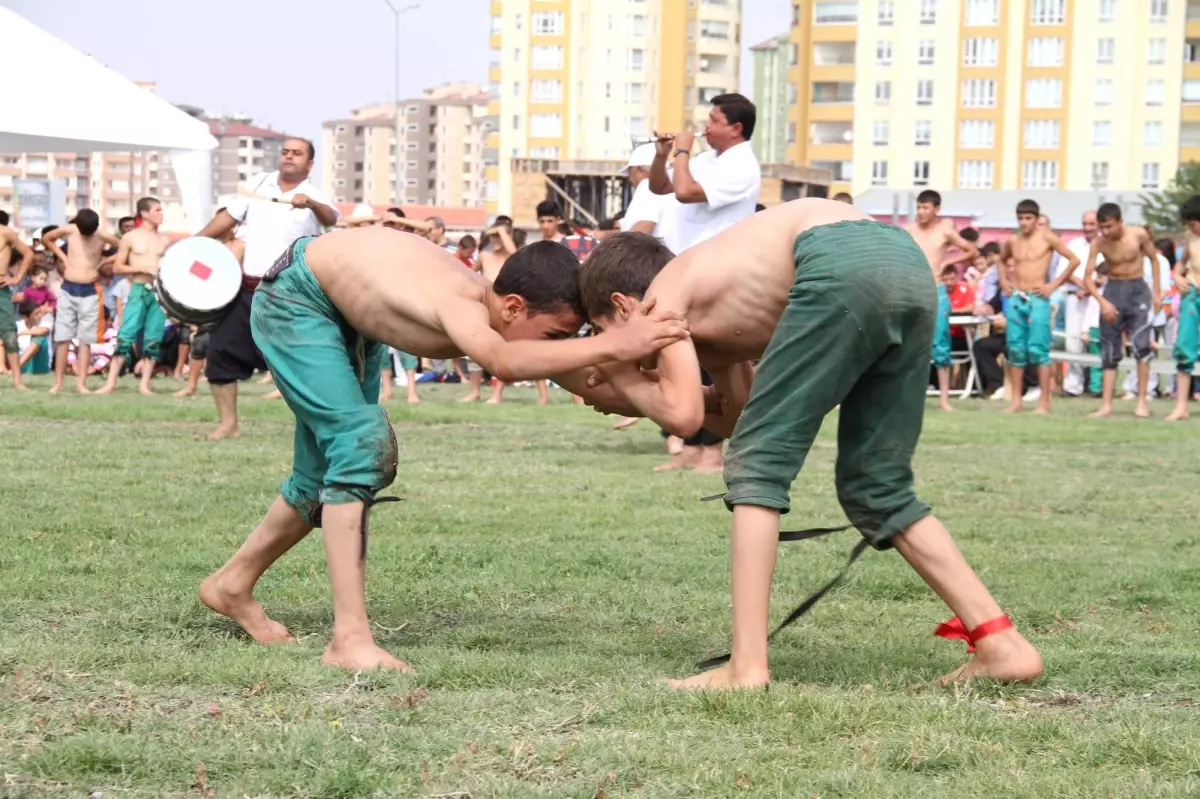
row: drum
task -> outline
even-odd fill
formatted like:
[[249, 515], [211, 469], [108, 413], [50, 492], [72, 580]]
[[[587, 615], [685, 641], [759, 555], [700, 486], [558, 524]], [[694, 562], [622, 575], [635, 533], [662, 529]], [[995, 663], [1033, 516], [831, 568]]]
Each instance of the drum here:
[[216, 326], [236, 298], [242, 285], [242, 270], [235, 255], [222, 243], [208, 237], [194, 237], [177, 242], [167, 250], [160, 262], [155, 287], [158, 298], [168, 317], [186, 324], [208, 327]]

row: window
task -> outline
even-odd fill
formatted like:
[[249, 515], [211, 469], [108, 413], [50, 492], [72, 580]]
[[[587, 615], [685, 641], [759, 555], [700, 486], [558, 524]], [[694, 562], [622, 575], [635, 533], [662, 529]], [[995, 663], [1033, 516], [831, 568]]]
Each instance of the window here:
[[[514, 114], [512, 117], [512, 130], [520, 130], [520, 123], [521, 119], [519, 115]], [[410, 149], [417, 149], [415, 141], [408, 144], [414, 145], [408, 148]]]
[[931, 105], [933, 101], [933, 80], [919, 80], [916, 86], [916, 105]]
[[914, 142], [915, 146], [930, 146], [932, 134], [932, 125], [931, 121], [920, 120], [915, 122], [914, 129]]
[[728, 39], [730, 31], [730, 22], [721, 20], [700, 20], [700, 35], [702, 38], [723, 39]]
[[964, 42], [964, 57], [963, 66], [993, 67], [998, 65], [998, 40], [994, 38], [966, 38]]
[[918, 65], [932, 65], [934, 62], [935, 46], [934, 40], [920, 40], [918, 48]]
[[1183, 59], [1185, 63], [1196, 63], [1200, 62], [1200, 40], [1190, 39], [1185, 42], [1184, 58]]
[[1116, 12], [1116, 0], [1099, 0], [1099, 13], [1098, 17], [1100, 22], [1111, 22], [1115, 20]]
[[930, 176], [930, 161], [915, 161], [913, 171], [913, 186], [925, 186], [929, 184]]
[[966, 0], [966, 25], [971, 26], [993, 26], [998, 24], [998, 12], [999, 0]]
[[534, 12], [531, 16], [532, 27], [530, 32], [534, 35], [562, 35], [564, 31], [564, 16], [563, 12]]
[[1163, 123], [1160, 121], [1149, 121], [1143, 123], [1143, 146], [1148, 147], [1161, 147], [1163, 143]]
[[1102, 38], [1097, 41], [1096, 59], [1098, 64], [1110, 64], [1114, 63], [1115, 57], [1115, 38]]
[[1054, 161], [1025, 161], [1022, 167], [1022, 189], [1058, 189], [1058, 163]]
[[531, 101], [538, 102], [554, 103], [561, 102], [562, 98], [563, 83], [558, 80], [534, 80], [531, 84]]
[[837, 25], [856, 24], [858, 19], [858, 2], [815, 2], [814, 7], [814, 24], [821, 25]]
[[560, 114], [533, 114], [530, 118], [530, 136], [537, 138], [555, 138], [562, 136], [562, 118]]
[[872, 144], [879, 146], [884, 146], [889, 143], [890, 133], [890, 123], [886, 120], [874, 121], [872, 132]]
[[1191, 104], [1200, 103], [1200, 80], [1194, 79], [1183, 80], [1181, 90], [1182, 101], [1186, 104]]
[[627, 129], [629, 137], [640, 137], [645, 135], [646, 131], [645, 119], [641, 117], [629, 117], [627, 121]]
[[503, 27], [503, 16], [491, 16], [491, 34], [501, 34]]
[[1158, 189], [1160, 180], [1160, 165], [1157, 163], [1144, 163], [1141, 168], [1141, 189]]
[[796, 104], [798, 95], [798, 89], [796, 83], [789, 83], [787, 87], [787, 101], [790, 106]]
[[875, 64], [883, 66], [892, 64], [892, 41], [879, 41], [876, 43], [875, 58]]
[[935, 24], [937, 16], [937, 0], [920, 0], [920, 15], [919, 19], [921, 24]]
[[1094, 104], [1098, 106], [1108, 106], [1113, 104], [1113, 81], [1109, 78], [1095, 81], [1094, 88]]
[[1028, 45], [1028, 65], [1032, 67], [1061, 67], [1064, 63], [1064, 52], [1065, 48], [1064, 39], [1057, 37], [1041, 37], [1030, 39]]
[[1060, 108], [1062, 100], [1062, 79], [1029, 79], [1026, 84], [1026, 108]]
[[886, 186], [888, 178], [888, 161], [872, 161], [871, 186]]
[[962, 106], [966, 108], [990, 108], [996, 106], [996, 80], [970, 79], [962, 81]]
[[852, 103], [854, 98], [854, 84], [847, 82], [817, 82], [812, 85], [811, 103], [816, 104], [841, 104]]
[[644, 69], [645, 53], [644, 49], [627, 49], [627, 56], [626, 67], [630, 70], [640, 70]]
[[646, 35], [646, 16], [644, 15], [637, 14], [630, 17], [632, 35], [640, 37]]
[[521, 95], [521, 83], [518, 81], [514, 81], [512, 85], [512, 96], [515, 98], [519, 98]]
[[[518, 47], [513, 49], [514, 62], [518, 63], [518, 64], [522, 62], [522, 49]], [[537, 48], [534, 48], [536, 53]]]
[[644, 84], [639, 82], [637, 83], [630, 83], [626, 84], [626, 103], [641, 104], [644, 100]]
[[1092, 162], [1092, 187], [1095, 189], [1102, 189], [1107, 188], [1108, 184], [1109, 168], [1108, 162]]
[[1112, 123], [1109, 121], [1097, 121], [1093, 123], [1093, 146], [1100, 147], [1104, 147], [1111, 146], [1111, 139]]
[[1200, 147], [1200, 122], [1182, 122], [1180, 130], [1180, 147]]
[[1150, 10], [1150, 22], [1155, 23], [1164, 23], [1167, 21], [1168, 9], [1168, 0], [1149, 0]]
[[1165, 100], [1165, 84], [1163, 80], [1155, 79], [1151, 79], [1146, 82], [1145, 95], [1145, 104], [1148, 106], [1160, 106], [1164, 104]]
[[1167, 43], [1165, 38], [1153, 38], [1148, 41], [1147, 56], [1147, 63], [1150, 65], [1161, 65], [1165, 64], [1166, 58], [1166, 45]]
[[561, 46], [534, 46], [532, 52], [532, 68], [541, 70], [546, 69], [562, 69], [564, 61], [564, 48]]
[[1024, 146], [1028, 149], [1055, 149], [1059, 148], [1060, 124], [1057, 120], [1030, 120], [1025, 122], [1024, 137]]
[[522, 15], [518, 13], [514, 15], [514, 26], [516, 30], [522, 30], [523, 25], [522, 22]]
[[894, 4], [893, 0], [879, 0], [877, 11], [877, 24], [880, 26], [890, 26], [894, 24]]
[[1031, 22], [1035, 25], [1062, 25], [1065, 21], [1065, 10], [1066, 0], [1031, 0]]
[[966, 149], [989, 149], [995, 146], [995, 122], [991, 120], [965, 120], [961, 123], [959, 147]]
[[789, 122], [787, 126], [787, 144], [794, 144], [796, 140], [797, 127], [795, 122]]
[[969, 160], [958, 162], [958, 189], [991, 189], [993, 185], [993, 162], [988, 160]]
[[876, 104], [881, 105], [885, 105], [890, 103], [891, 93], [891, 81], [876, 81], [874, 94]]

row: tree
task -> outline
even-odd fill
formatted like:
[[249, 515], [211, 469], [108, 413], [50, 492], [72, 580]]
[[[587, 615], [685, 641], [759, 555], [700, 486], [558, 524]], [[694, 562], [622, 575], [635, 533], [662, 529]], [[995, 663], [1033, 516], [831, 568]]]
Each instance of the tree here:
[[1181, 205], [1192, 196], [1200, 195], [1200, 163], [1188, 162], [1180, 165], [1171, 183], [1162, 191], [1141, 195], [1143, 221], [1151, 227], [1156, 235], [1182, 232], [1179, 210]]

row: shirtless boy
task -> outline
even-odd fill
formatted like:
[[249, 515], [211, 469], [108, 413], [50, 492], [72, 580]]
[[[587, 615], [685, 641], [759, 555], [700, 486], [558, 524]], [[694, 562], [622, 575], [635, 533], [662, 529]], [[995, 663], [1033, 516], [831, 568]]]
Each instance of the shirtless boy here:
[[129, 276], [131, 283], [123, 311], [118, 337], [117, 351], [112, 360], [106, 385], [96, 393], [107, 394], [115, 390], [123, 366], [132, 356], [139, 334], [143, 335], [142, 370], [139, 390], [142, 395], [153, 395], [150, 383], [166, 323], [166, 315], [159, 303], [153, 284], [158, 272], [159, 264], [171, 240], [157, 230], [162, 222], [162, 205], [156, 198], [147, 197], [137, 200], [138, 226], [121, 238], [113, 269], [115, 274]]
[[[5, 363], [13, 376], [13, 386], [18, 390], [27, 390], [22, 380], [15, 308], [12, 299], [11, 286], [19, 284], [28, 272], [33, 262], [33, 252], [20, 238], [16, 231], [8, 226], [10, 219], [7, 212], [0, 211], [0, 341], [3, 345]], [[15, 273], [10, 276], [8, 268], [12, 260], [14, 251], [21, 257]]]
[[[853, 206], [824, 199], [802, 199], [760, 212], [676, 258], [655, 238], [628, 232], [606, 238], [581, 269], [581, 293], [590, 321], [606, 333], [620, 329], [649, 301], [688, 318], [691, 337], [662, 349], [652, 378], [632, 364], [600, 367], [606, 381], [593, 389], [567, 385], [603, 411], [646, 416], [676, 435], [688, 437], [701, 427], [732, 437], [725, 461], [726, 504], [732, 511], [733, 649], [727, 666], [672, 684], [679, 688], [753, 687], [768, 684], [768, 609], [782, 513], [789, 511], [789, 490], [826, 415], [840, 404], [836, 485], [841, 507], [866, 540], [879, 549], [895, 548], [954, 611], [977, 648], [974, 658], [944, 679], [988, 677], [1006, 681], [1031, 680], [1043, 671], [1039, 654], [1014, 628], [961, 554], [947, 530], [914, 495], [911, 461], [923, 423], [930, 350], [936, 323], [936, 293], [928, 259], [905, 231], [874, 221]], [[700, 367], [710, 372], [716, 392], [701, 389]], [[559, 380], [578, 381], [578, 373]]]
[[575, 338], [582, 323], [576, 258], [559, 244], [535, 244], [510, 259], [493, 284], [465, 268], [450, 253], [421, 238], [370, 226], [297, 240], [265, 274], [254, 298], [251, 322], [255, 339], [284, 398], [296, 417], [293, 469], [265, 518], [238, 552], [199, 588], [202, 602], [237, 622], [258, 642], [288, 641], [288, 630], [268, 618], [251, 593], [264, 570], [316, 527], [322, 526], [333, 594], [334, 634], [322, 662], [352, 670], [409, 667], [375, 644], [367, 620], [364, 595], [364, 560], [368, 514], [377, 492], [393, 483], [398, 463], [395, 434], [378, 402], [381, 364], [387, 345], [429, 358], [457, 358], [465, 354], [503, 380], [521, 380], [574, 370], [604, 361], [637, 359], [688, 336], [680, 315], [658, 311], [640, 316], [628, 329], [592, 338]]
[[[55, 321], [55, 383], [49, 392], [55, 394], [62, 390], [71, 339], [77, 339], [76, 366], [77, 392], [90, 393], [86, 383], [90, 362], [91, 344], [102, 342], [103, 333], [101, 308], [103, 303], [98, 282], [101, 261], [106, 247], [118, 248], [120, 244], [117, 238], [99, 229], [99, 217], [94, 210], [84, 209], [79, 211], [70, 224], [56, 228], [42, 237], [43, 244], [57, 260], [63, 277]], [[65, 238], [68, 245], [67, 254], [56, 243]]]
[[[1100, 233], [1091, 243], [1084, 280], [1086, 290], [1099, 301], [1101, 315], [1102, 407], [1091, 417], [1105, 418], [1111, 415], [1117, 367], [1123, 356], [1123, 336], [1127, 338], [1137, 365], [1138, 383], [1135, 416], [1147, 419], [1150, 415], [1148, 403], [1149, 360], [1155, 356], [1151, 343], [1151, 320], [1163, 303], [1158, 289], [1152, 290], [1145, 280], [1144, 259], [1150, 258], [1154, 286], [1160, 286], [1158, 252], [1150, 236], [1142, 226], [1124, 226], [1120, 206], [1105, 202], [1097, 210]], [[1102, 292], [1095, 286], [1095, 270], [1098, 257], [1103, 255], [1108, 271], [1107, 281]]]
[[1181, 206], [1180, 213], [1186, 230], [1183, 255], [1176, 265], [1173, 274], [1176, 289], [1179, 295], [1178, 329], [1173, 353], [1177, 366], [1177, 387], [1176, 406], [1166, 421], [1181, 421], [1189, 418], [1188, 406], [1191, 398], [1192, 373], [1200, 356], [1200, 284], [1195, 271], [1200, 268], [1200, 194], [1192, 197]]
[[[1036, 201], [1024, 200], [1017, 204], [1018, 232], [1010, 236], [1003, 244], [998, 275], [1002, 292], [1009, 298], [1006, 310], [1006, 355], [1013, 397], [1005, 413], [1018, 413], [1022, 408], [1023, 394], [1021, 390], [1026, 364], [1037, 367], [1040, 391], [1039, 405], [1036, 414], [1049, 414], [1051, 409], [1052, 375], [1050, 356], [1052, 333], [1050, 298], [1061, 283], [1070, 277], [1079, 265], [1079, 260], [1048, 227], [1039, 224], [1040, 210]], [[1067, 260], [1068, 266], [1055, 281], [1049, 281], [1050, 265], [1055, 251]]]
[[[917, 197], [917, 223], [906, 225], [905, 230], [911, 235], [925, 255], [937, 287], [938, 315], [932, 350], [932, 360], [937, 370], [940, 395], [940, 408], [947, 412], [955, 410], [949, 403], [951, 352], [951, 330], [949, 322], [951, 305], [947, 290], [941, 279], [943, 268], [961, 263], [970, 263], [979, 254], [976, 246], [960, 236], [951, 219], [940, 218], [941, 197], [937, 191], [924, 190]], [[946, 259], [946, 253], [953, 246], [959, 250], [959, 255]]]

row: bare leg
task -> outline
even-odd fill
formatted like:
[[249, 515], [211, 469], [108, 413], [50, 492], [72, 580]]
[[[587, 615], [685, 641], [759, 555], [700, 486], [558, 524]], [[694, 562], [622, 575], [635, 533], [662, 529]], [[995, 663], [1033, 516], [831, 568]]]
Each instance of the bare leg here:
[[273, 382], [273, 378], [270, 372], [268, 370], [263, 377], [258, 381], [258, 384], [267, 384]]
[[91, 368], [91, 363], [90, 359], [91, 351], [90, 344], [81, 341], [77, 347], [77, 354], [75, 371], [77, 376], [77, 393], [86, 394], [93, 393], [86, 387], [86, 380]]
[[148, 358], [143, 360], [144, 366], [141, 376], [139, 391], [143, 396], [152, 396], [153, 392], [150, 386], [154, 371], [154, 361]]
[[950, 381], [950, 368], [938, 368], [937, 372], [940, 394], [940, 409], [946, 412], [953, 412], [954, 408], [949, 403]]
[[481, 398], [481, 388], [483, 375], [482, 371], [477, 371], [473, 372], [469, 372], [469, 380], [471, 387], [470, 393], [461, 400], [463, 402], [478, 402]]
[[174, 397], [181, 398], [192, 396], [196, 394], [198, 385], [204, 370], [205, 359], [192, 359], [189, 365], [188, 384], [183, 388], [173, 394]]
[[413, 671], [407, 664], [395, 658], [375, 643], [368, 621], [365, 606], [365, 562], [361, 555], [363, 502], [324, 506], [322, 517], [325, 549], [332, 587], [335, 633], [322, 658], [322, 663], [354, 671], [386, 668]]
[[[892, 539], [895, 548], [951, 609], [969, 630], [984, 622], [1003, 616], [1003, 612], [982, 582], [967, 563], [947, 530], [935, 516], [927, 516]], [[976, 656], [966, 664], [942, 679], [943, 683], [975, 677], [986, 677], [1007, 682], [1030, 681], [1041, 675], [1044, 667], [1039, 653], [1014, 628], [979, 639], [976, 645]]]
[[1149, 418], [1150, 414], [1148, 403], [1148, 388], [1150, 372], [1150, 365], [1148, 361], [1139, 361], [1137, 367], [1137, 400], [1135, 412], [1135, 416], [1139, 418]]
[[64, 384], [69, 350], [69, 342], [63, 342], [56, 343], [55, 350], [55, 383], [49, 391], [52, 394], [58, 394], [62, 389]]
[[421, 400], [417, 392], [417, 373], [415, 369], [406, 369], [405, 372], [407, 379], [407, 395], [406, 400], [408, 404], [419, 404]]
[[23, 382], [21, 370], [20, 357], [18, 353], [13, 353], [5, 352], [4, 360], [12, 374], [14, 389], [24, 391], [28, 390]]
[[1115, 369], [1104, 369], [1102, 375], [1102, 404], [1100, 410], [1090, 415], [1090, 418], [1106, 418], [1111, 416], [1113, 395], [1117, 374]]
[[1012, 392], [1009, 407], [1003, 412], [1009, 414], [1018, 413], [1022, 410], [1022, 406], [1024, 391], [1024, 366], [1019, 367], [1009, 365], [1008, 369]]
[[118, 384], [120, 373], [125, 361], [124, 357], [120, 355], [114, 355], [110, 363], [108, 378], [104, 386], [94, 393], [102, 395], [110, 394], [114, 392]]
[[701, 447], [699, 457], [693, 468], [696, 473], [703, 474], [720, 474], [724, 471], [723, 450], [723, 443]]
[[752, 688], [764, 686], [770, 681], [767, 650], [770, 593], [777, 552], [780, 523], [778, 510], [749, 505], [736, 505], [733, 514], [732, 553], [732, 648], [729, 664], [687, 679], [668, 681], [671, 687], [679, 689], [709, 689]]
[[676, 456], [682, 453], [684, 449], [683, 439], [672, 435], [665, 438], [665, 450], [669, 455]]
[[271, 506], [263, 520], [242, 546], [227, 563], [203, 582], [199, 590], [200, 599], [205, 605], [238, 623], [258, 643], [278, 643], [292, 640], [291, 635], [283, 625], [268, 618], [263, 608], [253, 597], [253, 590], [257, 581], [272, 564], [306, 536], [312, 529], [302, 517], [279, 496]]
[[485, 404], [500, 404], [505, 386], [503, 382], [496, 380], [493, 390], [493, 395]]
[[178, 348], [177, 362], [173, 374], [174, 380], [183, 380], [185, 368], [189, 361], [189, 355], [191, 347], [189, 344], [181, 344]]
[[1188, 406], [1191, 390], [1191, 373], [1177, 372], [1177, 385], [1176, 404], [1174, 409], [1170, 415], [1166, 417], [1166, 420], [1171, 422], [1185, 420], [1189, 418]]
[[1051, 411], [1051, 400], [1053, 377], [1051, 365], [1038, 366], [1039, 387], [1041, 395], [1038, 408], [1033, 412], [1038, 415], [1048, 415]]
[[217, 428], [209, 436], [210, 440], [219, 440], [240, 435], [237, 410], [238, 387], [236, 382], [221, 384], [211, 384], [211, 392], [218, 410], [219, 420]]
[[544, 380], [539, 380], [537, 383], [538, 397], [539, 395], [538, 403], [543, 405], [549, 403], [548, 381]]
[[684, 445], [680, 453], [669, 461], [654, 467], [654, 471], [659, 472], [681, 469], [690, 469], [695, 467], [699, 462], [704, 448], [699, 446], [690, 446]]
[[618, 422], [614, 424], [613, 430], [621, 430], [632, 426], [640, 421], [640, 417], [621, 417]]
[[394, 394], [393, 389], [393, 376], [392, 369], [388, 367], [381, 368], [381, 383], [380, 400], [385, 401], [393, 399]]

